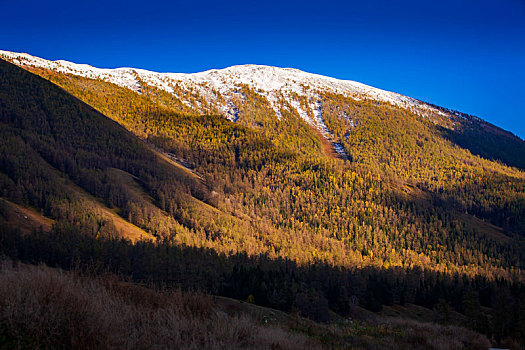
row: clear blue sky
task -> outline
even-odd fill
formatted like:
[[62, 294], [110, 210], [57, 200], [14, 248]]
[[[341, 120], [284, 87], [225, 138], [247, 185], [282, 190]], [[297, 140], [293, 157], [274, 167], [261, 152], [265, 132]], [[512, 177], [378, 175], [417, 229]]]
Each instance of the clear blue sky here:
[[481, 0], [399, 1], [392, 0], [326, 1], [240, 1], [78, 0], [0, 0], [0, 49], [25, 52], [48, 59], [63, 59], [100, 67], [115, 67], [128, 66], [167, 72], [193, 72], [239, 64], [252, 63], [298, 68], [310, 72], [357, 81], [479, 116], [524, 138], [525, 130], [525, 0]]

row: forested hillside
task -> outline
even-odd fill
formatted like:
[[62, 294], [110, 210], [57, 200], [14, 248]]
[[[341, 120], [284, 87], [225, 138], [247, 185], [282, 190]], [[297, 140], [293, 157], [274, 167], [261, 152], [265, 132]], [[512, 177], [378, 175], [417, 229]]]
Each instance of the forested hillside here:
[[[252, 224], [272, 233], [267, 235], [265, 246], [245, 247], [250, 254], [266, 253], [303, 262], [322, 260], [338, 265], [363, 266], [372, 263], [403, 266], [416, 265], [449, 271], [474, 272], [471, 265], [504, 274], [502, 264], [511, 261], [514, 268], [521, 267], [523, 239], [521, 235], [525, 230], [525, 176], [523, 172], [473, 155], [442, 137], [440, 126], [402, 109], [369, 101], [358, 102], [339, 96], [326, 96], [323, 108], [328, 125], [337, 110], [351, 116], [356, 124], [345, 137], [332, 126], [353, 161], [349, 162], [322, 156], [322, 138], [310, 129], [298, 116], [290, 115], [288, 119], [304, 128], [314, 147], [307, 149], [281, 140], [295, 136], [280, 124], [261, 130], [241, 127], [217, 116], [198, 116], [181, 114], [158, 99], [160, 92], [153, 90], [138, 94], [105, 82], [58, 74], [50, 71], [39, 72], [121, 124], [141, 138], [191, 167], [204, 178], [208, 188], [217, 193], [216, 204], [221, 210], [241, 218], [252, 218]], [[248, 105], [255, 111], [265, 110], [255, 102]], [[222, 238], [218, 244], [227, 244]]]
[[[94, 264], [139, 281], [146, 281], [233, 297], [284, 310], [296, 310], [303, 315], [326, 322], [330, 310], [347, 317], [356, 303], [377, 312], [385, 305], [414, 303], [431, 309], [450, 308], [465, 315], [464, 324], [499, 340], [510, 337], [523, 342], [525, 299], [522, 270], [525, 259], [525, 172], [477, 155], [455, 143], [445, 127], [406, 109], [389, 104], [328, 94], [322, 96], [321, 107], [335, 143], [340, 143], [349, 159], [334, 157], [325, 138], [291, 109], [284, 108], [278, 120], [266, 104], [248, 90], [243, 93], [246, 103], [239, 109], [238, 124], [218, 115], [202, 116], [193, 111], [182, 112], [177, 102], [150, 86], [139, 93], [110, 83], [33, 67], [33, 71], [52, 83], [0, 60], [0, 117], [2, 136], [0, 166], [2, 253], [12, 257], [69, 268], [77, 264]], [[33, 230], [22, 230], [14, 210], [31, 210], [42, 219], [34, 221]], [[43, 219], [55, 222], [50, 229], [38, 228]]]

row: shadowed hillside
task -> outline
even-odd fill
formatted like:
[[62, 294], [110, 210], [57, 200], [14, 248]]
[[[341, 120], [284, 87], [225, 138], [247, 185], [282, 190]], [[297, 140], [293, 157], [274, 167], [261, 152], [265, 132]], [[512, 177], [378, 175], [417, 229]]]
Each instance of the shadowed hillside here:
[[[0, 181], [5, 201], [37, 209], [43, 216], [57, 221], [57, 225], [72, 225], [89, 235], [114, 234], [134, 239], [168, 236], [184, 228], [157, 206], [158, 192], [171, 192], [182, 208], [205, 206], [199, 200], [208, 200], [209, 193], [204, 184], [182, 168], [165, 159], [117, 124], [66, 93], [58, 87], [2, 61], [0, 65], [0, 99], [1, 103], [0, 116], [2, 139], [2, 156]], [[14, 206], [4, 206], [4, 211], [13, 212]], [[6, 213], [8, 221], [18, 221]]]

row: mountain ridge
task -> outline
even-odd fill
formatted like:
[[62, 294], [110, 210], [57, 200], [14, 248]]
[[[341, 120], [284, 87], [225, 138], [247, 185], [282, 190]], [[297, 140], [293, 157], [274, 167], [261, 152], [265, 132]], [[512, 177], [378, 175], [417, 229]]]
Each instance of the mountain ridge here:
[[[86, 64], [79, 64], [63, 60], [50, 61], [25, 53], [19, 53], [0, 50], [0, 56], [18, 65], [28, 65], [86, 77], [102, 79], [130, 89], [140, 93], [140, 84], [138, 78], [148, 84], [175, 95], [175, 91], [171, 85], [179, 83], [193, 87], [203, 88], [206, 84], [223, 94], [231, 93], [232, 87], [239, 85], [250, 85], [259, 92], [282, 92], [285, 96], [290, 93], [301, 93], [308, 89], [317, 90], [307, 96], [322, 92], [338, 93], [357, 99], [374, 99], [408, 109], [420, 115], [429, 117], [433, 114], [445, 116], [455, 122], [459, 119], [482, 119], [448, 108], [439, 107], [411, 97], [367, 85], [356, 81], [339, 79], [318, 74], [306, 72], [295, 68], [284, 68], [266, 65], [252, 64], [235, 65], [220, 69], [211, 69], [194, 73], [178, 73], [168, 72], [162, 73], [131, 67], [109, 68], [99, 68]], [[299, 113], [309, 124], [316, 125], [322, 130], [322, 125], [308, 117], [307, 112], [299, 109]], [[222, 111], [231, 121], [235, 118], [228, 103], [222, 106]], [[276, 105], [275, 96], [266, 96], [278, 117], [280, 113]], [[315, 114], [316, 109], [313, 103], [310, 107]]]
[[61, 74], [96, 80], [117, 85], [139, 94], [154, 95], [168, 105], [177, 104], [180, 112], [198, 115], [219, 114], [236, 123], [257, 128], [263, 125], [271, 130], [266, 132], [279, 133], [281, 121], [292, 115], [300, 119], [316, 131], [327, 155], [350, 160], [352, 152], [346, 146], [349, 134], [362, 121], [340, 103], [334, 108], [329, 103], [335, 99], [377, 103], [406, 111], [427, 120], [441, 128], [444, 137], [475, 154], [488, 159], [499, 160], [509, 165], [525, 168], [525, 142], [513, 133], [474, 116], [350, 80], [342, 80], [317, 74], [304, 72], [295, 68], [283, 68], [264, 65], [246, 64], [194, 73], [160, 73], [134, 68], [98, 68], [85, 64], [78, 64], [63, 60], [50, 61], [27, 54], [0, 50], [0, 57], [23, 68], [48, 70]]

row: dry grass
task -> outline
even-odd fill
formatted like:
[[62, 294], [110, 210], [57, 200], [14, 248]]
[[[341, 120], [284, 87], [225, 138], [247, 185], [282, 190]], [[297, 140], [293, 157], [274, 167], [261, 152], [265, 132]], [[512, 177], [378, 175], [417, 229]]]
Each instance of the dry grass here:
[[[90, 277], [41, 266], [24, 265], [0, 260], [0, 348], [29, 349], [203, 349], [310, 349], [324, 348], [349, 349], [486, 349], [491, 345], [486, 337], [463, 328], [396, 318], [382, 317], [374, 321], [341, 321], [337, 324], [323, 325], [286, 313], [228, 299], [173, 291], [156, 291], [136, 284], [123, 282], [114, 276]], [[263, 315], [271, 314], [275, 321], [265, 323]]]
[[281, 328], [264, 326], [248, 316], [231, 316], [216, 309], [210, 297], [177, 292], [158, 292], [132, 284], [121, 283], [113, 277], [89, 278], [41, 266], [37, 267], [24, 265], [13, 266], [12, 262], [3, 262], [0, 271], [0, 347], [26, 348], [83, 349], [232, 349], [240, 348], [261, 349], [304, 349], [321, 347], [316, 341], [303, 335], [289, 332]]
[[358, 322], [354, 322], [344, 327], [332, 327], [332, 331], [335, 339], [339, 339], [339, 345], [344, 348], [357, 349], [383, 350], [384, 349], [410, 349], [433, 350], [480, 349], [486, 350], [490, 347], [490, 343], [486, 337], [475, 332], [461, 327], [453, 326], [444, 326], [436, 324], [397, 318], [382, 318], [377, 321], [373, 321], [368, 323]]
[[34, 230], [41, 229], [46, 232], [51, 230], [54, 221], [44, 216], [32, 209], [26, 208], [0, 197], [0, 216], [3, 216], [6, 221], [15, 225], [23, 233], [30, 233]]
[[442, 350], [449, 349], [486, 349], [492, 346], [486, 337], [475, 332], [462, 327], [452, 326], [446, 326], [430, 323], [399, 319], [393, 319], [384, 326], [393, 329], [400, 329], [404, 330], [404, 342], [412, 345], [411, 348], [430, 349]]
[[435, 323], [377, 315], [365, 310], [363, 319], [356, 319], [352, 320], [340, 318], [337, 322], [323, 325], [297, 317], [294, 322], [288, 323], [291, 328], [322, 340], [324, 347], [338, 349], [365, 349], [369, 350], [404, 349], [438, 350], [475, 349], [488, 349], [491, 345], [487, 337], [471, 330], [461, 327], [440, 325]]

